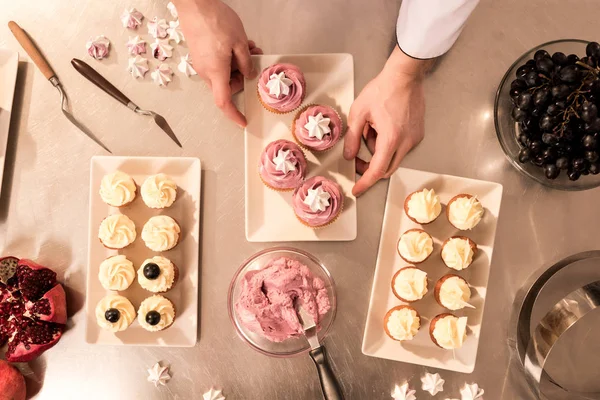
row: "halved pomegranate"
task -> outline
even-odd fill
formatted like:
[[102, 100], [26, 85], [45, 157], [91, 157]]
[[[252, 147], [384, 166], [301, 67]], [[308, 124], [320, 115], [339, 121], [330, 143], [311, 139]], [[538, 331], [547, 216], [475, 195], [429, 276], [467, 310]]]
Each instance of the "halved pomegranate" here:
[[0, 258], [0, 346], [8, 341], [8, 349], [6, 355], [6, 359], [11, 362], [27, 362], [34, 359], [46, 350], [55, 345], [61, 337], [67, 317], [66, 312], [66, 301], [64, 288], [56, 282], [56, 273], [51, 270], [26, 259], [19, 260], [13, 257]]

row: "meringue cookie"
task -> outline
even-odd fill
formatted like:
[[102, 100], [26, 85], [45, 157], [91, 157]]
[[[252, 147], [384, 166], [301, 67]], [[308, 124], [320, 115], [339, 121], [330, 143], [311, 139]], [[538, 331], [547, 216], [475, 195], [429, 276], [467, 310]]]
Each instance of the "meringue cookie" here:
[[146, 52], [146, 41], [142, 40], [140, 36], [133, 36], [135, 37], [130, 37], [126, 45], [128, 49], [130, 55], [134, 55], [145, 54]]
[[183, 33], [181, 30], [179, 21], [177, 20], [175, 21], [170, 21], [169, 24], [169, 28], [167, 29], [168, 37], [169, 35], [169, 40], [174, 40], [178, 45], [180, 42], [185, 40]]
[[102, 60], [104, 58], [108, 57], [109, 52], [110, 48], [110, 42], [105, 36], [101, 35], [93, 39], [88, 40], [86, 44], [86, 48], [89, 55], [94, 58], [98, 60]]
[[181, 56], [180, 62], [177, 67], [179, 71], [185, 74], [189, 77], [196, 75], [197, 75], [197, 73], [193, 68], [193, 66], [191, 58], [189, 54], [186, 55], [182, 57]]
[[395, 400], [416, 400], [416, 396], [415, 395], [416, 391], [409, 388], [408, 383], [404, 383], [404, 384], [400, 386], [396, 385], [394, 390], [391, 394], [391, 397]]
[[152, 368], [147, 370], [148, 374], [147, 380], [152, 383], [157, 387], [160, 385], [165, 386], [171, 378], [169, 371], [169, 367], [161, 367], [160, 363], [157, 362]]
[[472, 384], [465, 384], [463, 388], [460, 391], [462, 400], [468, 400], [483, 399], [484, 390], [479, 387], [478, 384], [474, 383]]
[[211, 388], [209, 391], [204, 393], [203, 396], [203, 400], [225, 400], [225, 398], [222, 394], [222, 390], [218, 389]]
[[434, 374], [426, 373], [421, 378], [422, 386], [422, 390], [429, 392], [433, 396], [442, 391], [443, 391], [443, 387], [445, 380], [441, 378], [438, 373]]
[[141, 78], [143, 79], [145, 75], [149, 69], [148, 64], [148, 60], [144, 58], [139, 55], [134, 56], [136, 57], [129, 58], [128, 65], [128, 69], [133, 77], [136, 79]]
[[170, 2], [167, 4], [167, 8], [172, 16], [175, 18], [178, 18], [178, 13], [175, 6], [172, 2]]
[[152, 53], [155, 58], [161, 61], [163, 61], [172, 56], [173, 47], [169, 45], [167, 39], [162, 40], [157, 38], [156, 41], [151, 44]]
[[125, 9], [121, 16], [121, 20], [123, 27], [131, 29], [137, 29], [141, 24], [142, 19], [144, 18], [141, 12], [134, 8], [132, 8], [129, 10]]
[[173, 74], [173, 72], [169, 65], [165, 64], [166, 63], [161, 63], [151, 74], [152, 79], [157, 85], [162, 86], [166, 86], [172, 81], [171, 77]]
[[155, 17], [147, 23], [148, 33], [156, 39], [161, 38], [161, 39], [167, 37], [167, 30], [169, 27], [165, 19], [158, 19], [158, 17]]

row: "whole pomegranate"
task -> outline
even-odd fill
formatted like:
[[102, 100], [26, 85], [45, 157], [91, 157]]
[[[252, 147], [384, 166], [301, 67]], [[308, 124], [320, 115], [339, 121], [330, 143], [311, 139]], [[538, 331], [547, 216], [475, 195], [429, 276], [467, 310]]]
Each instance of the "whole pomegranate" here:
[[6, 362], [0, 360], [0, 400], [26, 400], [26, 390], [25, 379], [19, 371]]
[[13, 257], [0, 258], [0, 347], [8, 342], [8, 348], [5, 359], [10, 362], [27, 362], [33, 360], [46, 350], [55, 345], [61, 337], [67, 319], [66, 308], [66, 298], [64, 289], [56, 280], [56, 273], [51, 270], [26, 259], [20, 259]]

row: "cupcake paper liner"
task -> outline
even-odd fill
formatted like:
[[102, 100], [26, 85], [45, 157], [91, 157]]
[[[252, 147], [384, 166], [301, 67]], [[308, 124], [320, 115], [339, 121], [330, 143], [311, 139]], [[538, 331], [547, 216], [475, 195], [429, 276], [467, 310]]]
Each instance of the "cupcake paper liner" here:
[[[343, 137], [345, 132], [344, 129], [345, 126], [343, 120], [337, 110], [333, 107], [325, 104], [320, 104], [310, 103], [298, 109], [292, 121], [291, 126], [291, 133], [294, 140], [300, 147], [306, 150], [310, 151], [314, 153], [325, 153], [329, 151], [335, 147]], [[295, 126], [296, 122], [300, 115], [310, 107], [314, 106], [326, 106], [331, 108], [336, 114], [342, 123], [340, 128], [341, 132], [340, 137], [329, 147], [323, 150], [317, 150], [310, 147], [302, 143], [297, 137], [295, 133]]]

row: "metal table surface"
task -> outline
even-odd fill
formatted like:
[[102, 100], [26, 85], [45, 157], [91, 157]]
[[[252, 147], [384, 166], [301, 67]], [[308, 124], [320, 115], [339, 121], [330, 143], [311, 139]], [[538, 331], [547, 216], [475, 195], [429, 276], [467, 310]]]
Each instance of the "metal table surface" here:
[[[211, 386], [222, 388], [229, 399], [319, 399], [321, 390], [310, 358], [272, 359], [255, 352], [237, 337], [226, 313], [226, 295], [231, 276], [244, 258], [271, 244], [247, 243], [244, 234], [243, 131], [219, 114], [204, 83], [177, 75], [167, 90], [153, 86], [148, 77], [142, 83], [134, 81], [125, 70], [127, 57], [124, 45], [129, 33], [120, 25], [119, 16], [125, 6], [135, 6], [147, 17], [167, 15], [166, 1], [138, 0], [131, 2], [86, 0], [18, 1], [0, 0], [0, 45], [22, 52], [12, 119], [5, 178], [0, 205], [0, 253], [32, 258], [55, 268], [69, 291], [70, 326], [57, 346], [26, 367], [30, 393], [42, 399], [198, 399]], [[597, 1], [564, 2], [537, 0], [482, 0], [454, 48], [443, 58], [426, 82], [426, 139], [402, 163], [406, 167], [499, 182], [505, 186], [476, 370], [470, 375], [440, 371], [446, 382], [444, 393], [435, 398], [458, 397], [458, 389], [465, 381], [480, 383], [488, 399], [519, 398], [520, 394], [506, 382], [509, 366], [507, 326], [515, 292], [536, 268], [566, 255], [598, 247], [600, 210], [589, 206], [600, 198], [599, 189], [573, 193], [551, 191], [523, 177], [509, 165], [496, 139], [493, 122], [493, 101], [498, 82], [510, 64], [529, 47], [558, 38], [597, 38]], [[84, 344], [84, 305], [87, 250], [89, 163], [91, 157], [104, 152], [77, 130], [60, 114], [58, 93], [26, 58], [5, 24], [11, 19], [17, 21], [38, 43], [67, 89], [77, 117], [87, 124], [116, 155], [195, 156], [203, 160], [203, 187], [201, 244], [200, 333], [195, 348], [100, 347]], [[356, 93], [379, 71], [392, 47], [399, 1], [237, 0], [229, 2], [241, 16], [248, 33], [267, 53], [349, 52], [354, 56]], [[339, 313], [326, 345], [347, 399], [387, 399], [394, 385], [410, 378], [412, 386], [420, 386], [419, 377], [426, 368], [364, 356], [360, 350], [373, 275], [388, 182], [381, 182], [358, 200], [358, 239], [349, 243], [294, 243], [322, 259], [331, 270], [338, 286]], [[88, 60], [84, 47], [88, 37], [105, 34], [113, 43], [110, 59], [90, 63], [133, 99], [165, 116], [184, 145], [180, 150], [150, 120], [138, 117], [84, 80], [68, 63], [73, 56]], [[173, 377], [168, 386], [157, 389], [146, 380], [146, 369], [161, 360], [171, 365]]]

